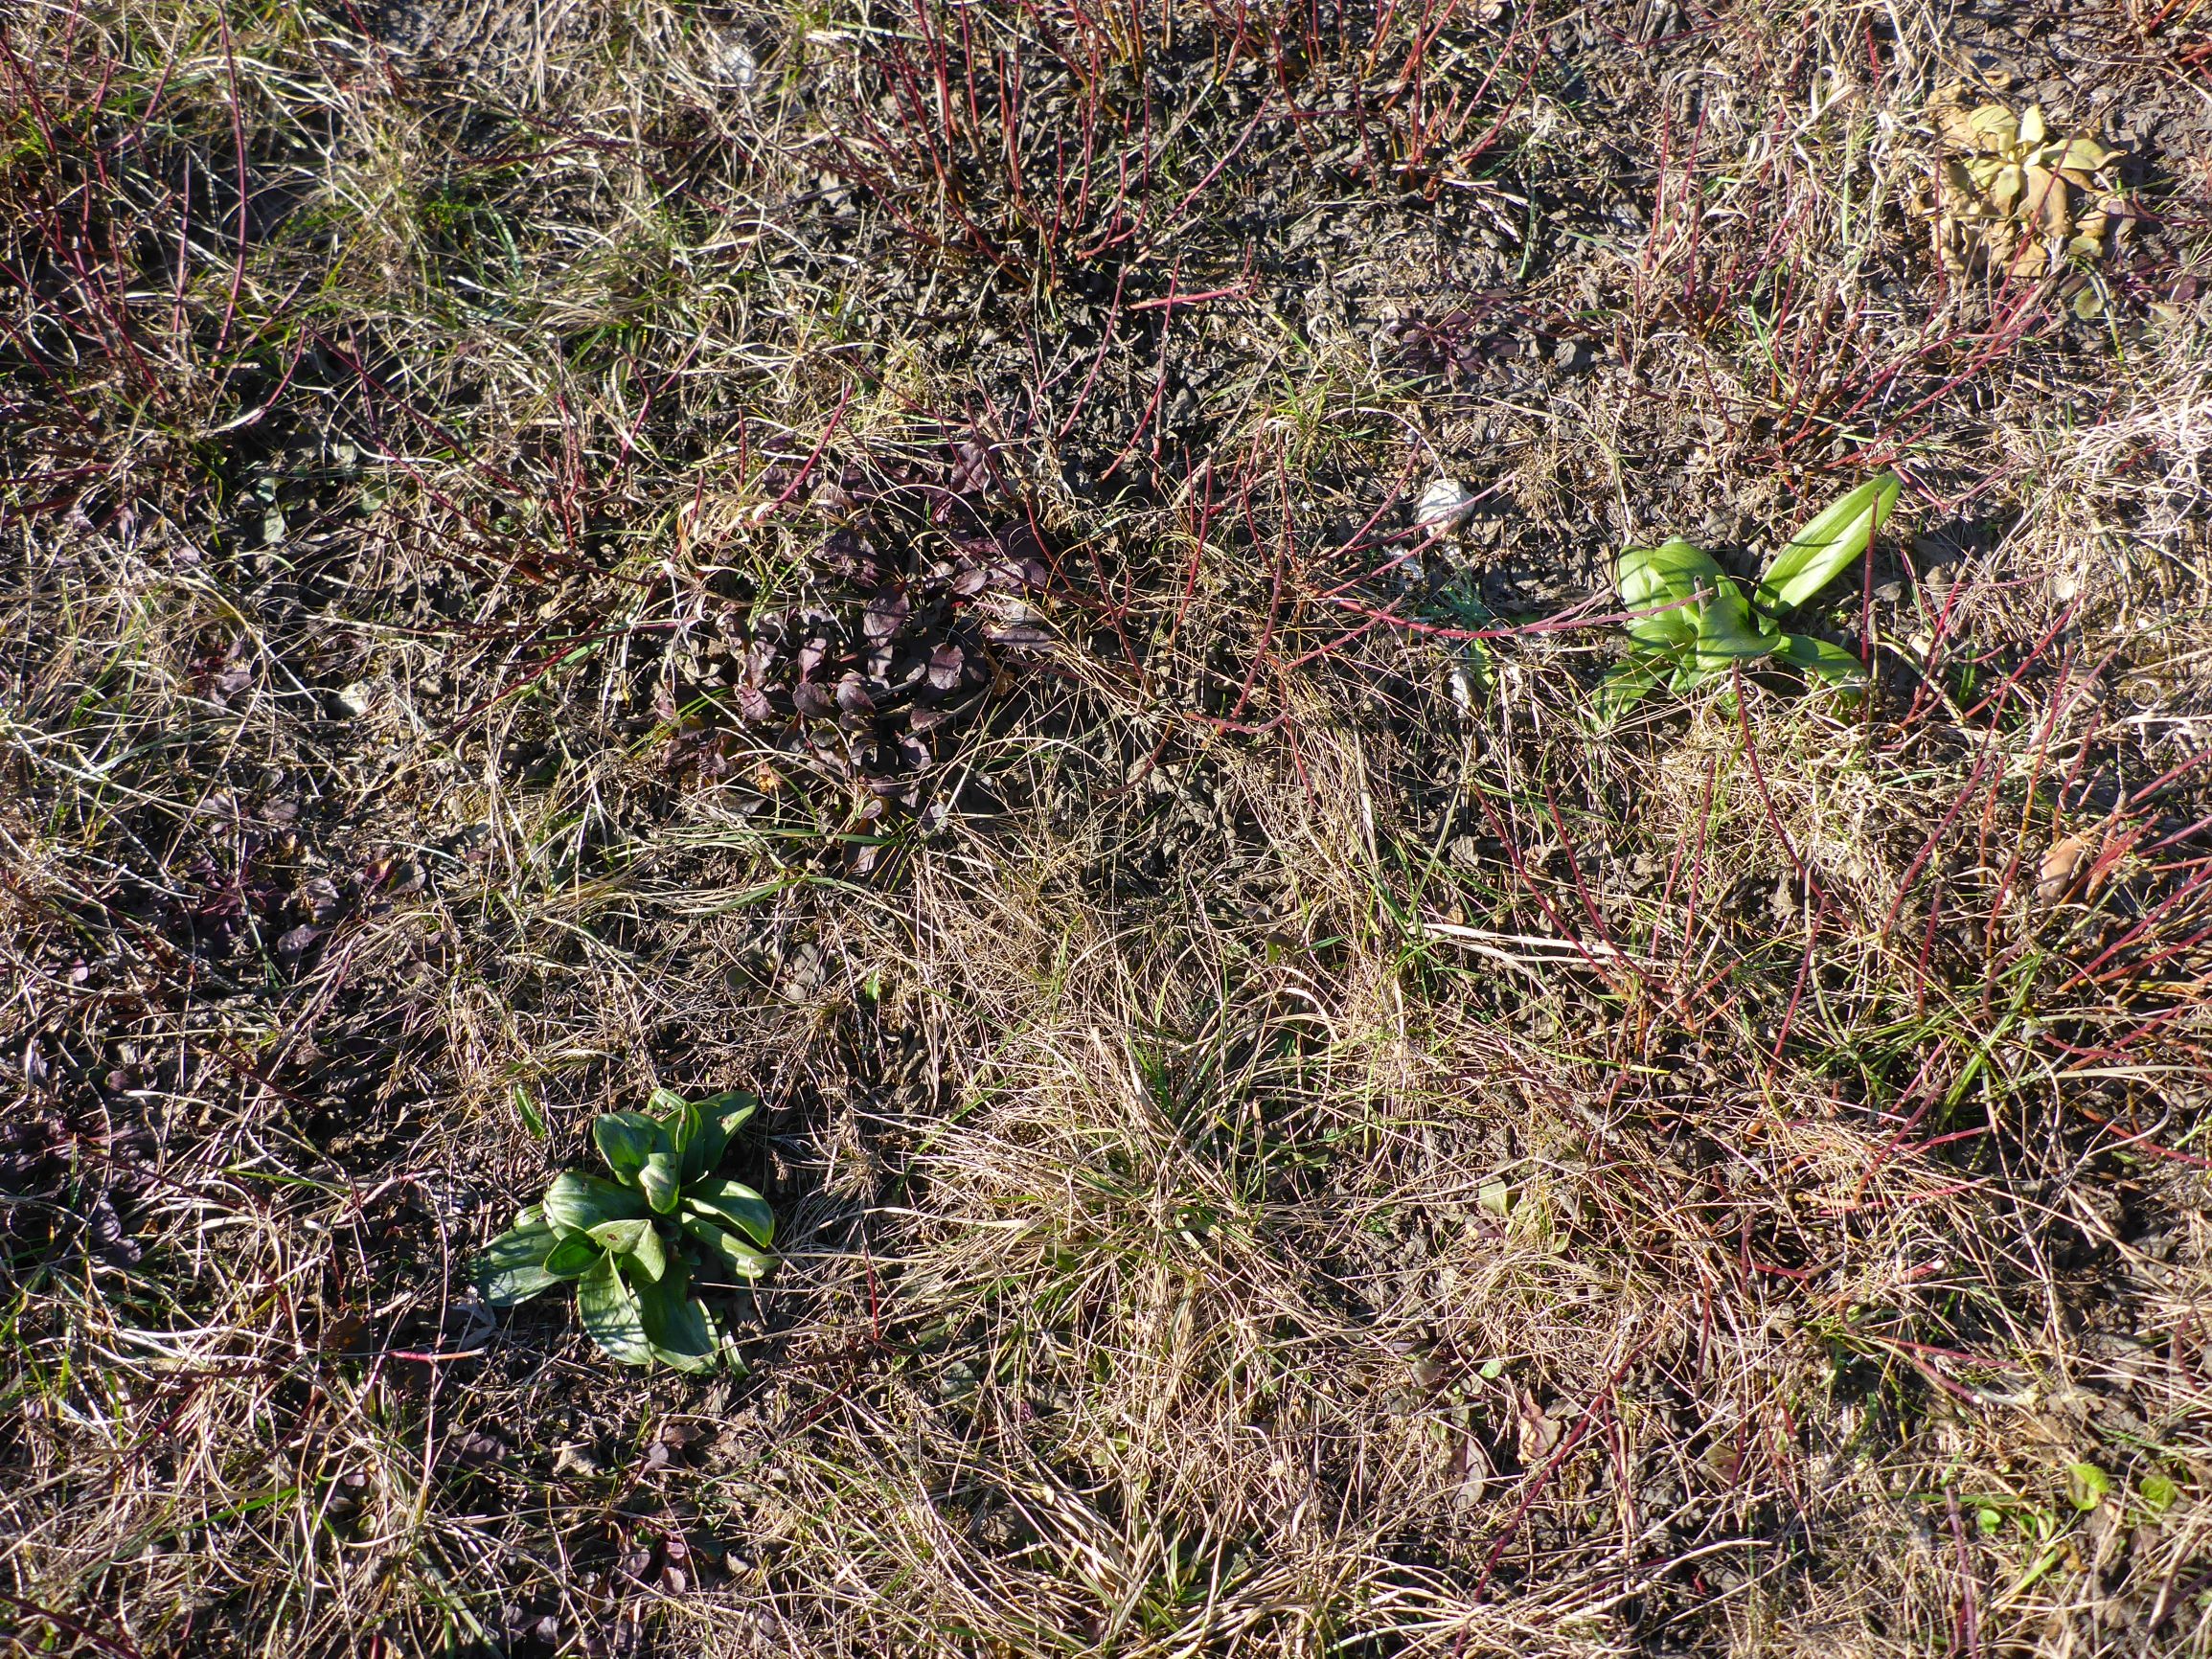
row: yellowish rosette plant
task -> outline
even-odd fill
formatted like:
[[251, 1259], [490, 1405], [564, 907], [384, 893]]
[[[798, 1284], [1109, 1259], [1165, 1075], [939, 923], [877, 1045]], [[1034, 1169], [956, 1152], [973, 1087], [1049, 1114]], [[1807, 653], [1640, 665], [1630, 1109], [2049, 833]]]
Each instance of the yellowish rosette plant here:
[[[1973, 102], [1964, 85], [1941, 89], [1930, 102], [1929, 114], [1945, 151], [1937, 165], [1935, 249], [1948, 269], [1960, 276], [1982, 266], [2015, 279], [2031, 280], [2054, 272], [2071, 261], [2092, 264], [2105, 257], [2109, 237], [2125, 232], [2125, 205], [2116, 171], [2126, 153], [2085, 134], [2064, 138], [2051, 131], [2040, 107], [2032, 104], [2018, 114], [1999, 102]], [[2072, 308], [2086, 319], [2103, 312], [2103, 290], [2092, 283], [2076, 291]]]

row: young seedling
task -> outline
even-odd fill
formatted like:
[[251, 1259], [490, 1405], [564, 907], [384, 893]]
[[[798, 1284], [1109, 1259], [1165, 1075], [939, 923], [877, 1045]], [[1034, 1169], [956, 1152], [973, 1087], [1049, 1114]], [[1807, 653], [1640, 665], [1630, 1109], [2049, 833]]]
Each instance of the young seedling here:
[[1833, 683], [1849, 684], [1862, 677], [1859, 659], [1824, 640], [1783, 631], [1778, 620], [1802, 606], [1864, 552], [1894, 506], [1901, 486], [1896, 476], [1884, 472], [1858, 487], [1810, 522], [1779, 552], [1749, 597], [1706, 553], [1677, 536], [1656, 547], [1627, 549], [1619, 563], [1619, 593], [1635, 619], [1627, 627], [1637, 648], [1608, 675], [1599, 692], [1600, 715], [1610, 722], [1662, 682], [1678, 693], [1762, 658], [1777, 658]]
[[750, 1188], [714, 1173], [734, 1133], [759, 1107], [753, 1096], [728, 1092], [693, 1103], [664, 1088], [650, 1096], [652, 1113], [620, 1112], [599, 1116], [592, 1128], [596, 1147], [615, 1179], [569, 1170], [555, 1178], [542, 1202], [518, 1212], [513, 1228], [492, 1240], [478, 1262], [478, 1284], [493, 1307], [513, 1307], [560, 1283], [575, 1282], [583, 1327], [603, 1351], [625, 1364], [647, 1365], [656, 1360], [685, 1371], [706, 1370], [728, 1349], [728, 1338], [694, 1289], [694, 1274], [758, 1280], [770, 1269], [774, 1217], [764, 1199]]

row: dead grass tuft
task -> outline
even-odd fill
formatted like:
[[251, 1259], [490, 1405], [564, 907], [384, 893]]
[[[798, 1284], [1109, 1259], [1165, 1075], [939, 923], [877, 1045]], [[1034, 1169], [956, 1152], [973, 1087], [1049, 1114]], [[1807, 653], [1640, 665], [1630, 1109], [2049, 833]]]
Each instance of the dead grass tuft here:
[[[28, 1649], [105, 1653], [2105, 1654], [2207, 1650], [2207, 955], [2203, 129], [2185, 16], [1912, 8], [1085, 5], [298, 9], [36, 5], [0, 22], [0, 954], [1, 1629]], [[769, 1108], [741, 1154], [782, 1218], [778, 1275], [732, 1307], [748, 1371], [701, 1380], [611, 1371], [553, 1300], [494, 1319], [467, 1262], [607, 1111], [654, 1086], [755, 1088]], [[1839, 484], [1882, 465], [1907, 481], [1899, 518], [1815, 622], [1870, 668], [1857, 700], [1757, 675], [1599, 730], [1588, 693], [1619, 648], [1609, 563], [1625, 540], [1685, 533], [1740, 572]], [[1941, 87], [2001, 76], [2004, 98], [2126, 152], [2109, 247], [2060, 269], [1946, 269], [1928, 239]], [[1466, 507], [1432, 534], [1413, 506], [1443, 476]]]

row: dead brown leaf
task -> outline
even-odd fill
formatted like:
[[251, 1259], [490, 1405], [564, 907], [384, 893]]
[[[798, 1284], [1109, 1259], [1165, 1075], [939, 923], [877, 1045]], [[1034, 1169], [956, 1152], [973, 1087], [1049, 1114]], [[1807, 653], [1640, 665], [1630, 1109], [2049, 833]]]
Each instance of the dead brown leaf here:
[[2072, 887], [2087, 857], [2091, 840], [2090, 832], [2075, 832], [2052, 844], [2042, 858], [2035, 893], [2038, 902], [2052, 905], [2064, 899]]

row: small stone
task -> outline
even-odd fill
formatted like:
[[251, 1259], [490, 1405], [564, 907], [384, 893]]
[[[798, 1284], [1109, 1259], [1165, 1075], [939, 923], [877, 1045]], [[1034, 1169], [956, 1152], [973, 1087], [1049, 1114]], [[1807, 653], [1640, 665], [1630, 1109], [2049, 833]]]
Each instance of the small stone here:
[[1474, 504], [1474, 497], [1458, 479], [1438, 478], [1428, 486], [1416, 505], [1415, 526], [1444, 535], [1456, 534], [1471, 514]]
[[755, 54], [743, 40], [726, 38], [716, 43], [711, 52], [711, 69], [716, 78], [725, 83], [742, 89], [749, 89], [758, 76], [758, 61]]
[[567, 1443], [556, 1447], [555, 1473], [589, 1477], [604, 1473], [605, 1466], [589, 1449], [578, 1443]]

